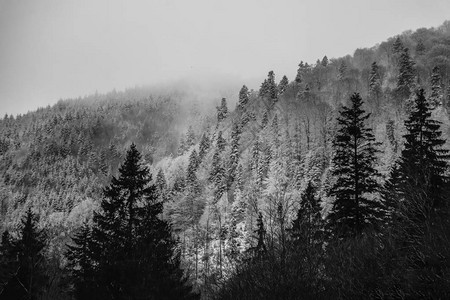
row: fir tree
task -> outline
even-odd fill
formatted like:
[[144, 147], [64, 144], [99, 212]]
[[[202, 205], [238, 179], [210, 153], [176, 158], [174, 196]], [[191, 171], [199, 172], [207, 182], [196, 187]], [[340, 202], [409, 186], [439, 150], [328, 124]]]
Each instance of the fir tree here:
[[402, 52], [404, 49], [403, 44], [399, 36], [398, 36], [394, 42], [393, 44], [393, 48], [392, 48], [394, 53], [399, 54], [397, 53], [402, 53]]
[[213, 156], [212, 160], [212, 164], [209, 178], [210, 182], [212, 182], [214, 186], [214, 191], [215, 201], [218, 201], [225, 191], [226, 189], [226, 174], [220, 154], [217, 150]]
[[257, 228], [255, 231], [256, 234], [257, 244], [252, 250], [254, 250], [255, 254], [255, 256], [259, 259], [260, 259], [264, 256], [267, 251], [267, 246], [266, 248], [265, 240], [266, 230], [264, 225], [262, 213], [260, 211], [258, 216], [257, 223]]
[[221, 103], [222, 104], [218, 107], [217, 108], [217, 118], [218, 122], [220, 122], [225, 119], [228, 115], [228, 111], [226, 98], [222, 98]]
[[437, 65], [432, 69], [432, 73], [430, 81], [431, 85], [431, 94], [429, 99], [431, 106], [432, 107], [436, 107], [440, 105], [442, 105], [443, 96], [440, 69]]
[[359, 94], [356, 93], [351, 96], [351, 107], [344, 106], [338, 119], [339, 128], [333, 142], [334, 155], [332, 160], [333, 166], [332, 174], [336, 177], [336, 182], [332, 187], [329, 194], [335, 198], [334, 204], [331, 212], [328, 216], [328, 225], [332, 229], [339, 235], [354, 235], [360, 233], [370, 226], [376, 226], [379, 219], [382, 215], [381, 206], [376, 200], [372, 200], [369, 195], [373, 195], [378, 191], [379, 187], [377, 181], [379, 175], [378, 171], [374, 168], [377, 153], [375, 139], [371, 129], [366, 127], [365, 122], [370, 116], [370, 114], [366, 114], [362, 107], [363, 102]]
[[[74, 239], [75, 245], [71, 249], [71, 262], [78, 265], [80, 274], [89, 274], [90, 269], [81, 270], [82, 265], [79, 258], [85, 256], [84, 260], [93, 262], [89, 265], [94, 266], [92, 291], [76, 291], [96, 296], [96, 299], [136, 299], [144, 295], [151, 299], [190, 299], [195, 298], [183, 278], [183, 273], [180, 269], [179, 260], [175, 252], [175, 242], [171, 236], [169, 223], [160, 219], [162, 204], [158, 199], [155, 186], [151, 184], [151, 176], [149, 170], [141, 164], [141, 155], [133, 143], [127, 153], [125, 161], [119, 168], [119, 178], [113, 177], [110, 185], [104, 189], [104, 197], [101, 203], [100, 210], [94, 214], [94, 223], [92, 233], [92, 244], [85, 244], [89, 232], [86, 228]], [[91, 288], [89, 282], [82, 287]], [[80, 282], [84, 282], [82, 277], [76, 277]]]
[[397, 89], [404, 97], [408, 97], [414, 84], [415, 76], [414, 67], [414, 63], [411, 58], [409, 54], [408, 48], [404, 48], [400, 55], [399, 66], [399, 74], [397, 80]]
[[209, 138], [207, 134], [203, 133], [200, 142], [199, 147], [199, 151], [198, 156], [200, 161], [203, 160], [203, 159], [207, 153], [211, 145], [210, 139]]
[[265, 111], [262, 118], [261, 124], [261, 128], [264, 129], [267, 125], [269, 121], [268, 116], [268, 111]]
[[234, 123], [232, 127], [231, 138], [231, 151], [229, 160], [228, 171], [228, 179], [227, 184], [228, 190], [234, 182], [235, 180], [237, 168], [239, 161], [239, 151], [240, 129], [238, 123]]
[[303, 82], [303, 73], [305, 66], [302, 60], [298, 66], [299, 67], [297, 71], [297, 74], [295, 78], [295, 82], [299, 84]]
[[422, 204], [413, 214], [419, 213], [410, 217], [413, 219], [422, 219], [434, 210], [442, 208], [446, 203], [444, 196], [444, 192], [448, 183], [448, 179], [445, 173], [448, 167], [447, 161], [450, 157], [447, 150], [441, 149], [445, 142], [441, 137], [440, 122], [431, 119], [431, 114], [428, 102], [425, 97], [423, 88], [416, 95], [414, 108], [405, 124], [407, 132], [404, 136], [405, 142], [399, 162], [398, 179], [400, 182], [400, 193], [406, 206], [410, 202], [412, 207], [417, 207], [417, 201], [427, 200], [427, 202]]
[[187, 150], [194, 145], [195, 145], [195, 140], [196, 140], [194, 131], [192, 127], [193, 126], [189, 126], [187, 132], [186, 131], [185, 145], [185, 149]]
[[277, 87], [275, 80], [275, 75], [273, 71], [271, 71], [268, 73], [267, 84], [267, 95], [269, 99], [273, 102], [275, 102], [278, 100], [278, 96]]
[[87, 299], [92, 295], [92, 291], [95, 290], [95, 263], [92, 258], [94, 248], [95, 246], [92, 240], [92, 228], [85, 222], [72, 239], [73, 244], [67, 244], [68, 249], [66, 256], [69, 261], [68, 267], [71, 271], [74, 290], [73, 292], [76, 299]]
[[309, 181], [307, 187], [302, 194], [300, 206], [298, 210], [296, 219], [292, 222], [291, 235], [295, 243], [299, 246], [311, 248], [318, 244], [320, 239], [320, 235], [322, 231], [322, 222], [320, 201], [315, 197], [316, 188], [313, 186], [311, 181]]
[[281, 96], [285, 91], [289, 83], [289, 82], [288, 78], [284, 75], [278, 86], [278, 96]]
[[226, 142], [224, 138], [222, 136], [222, 131], [219, 131], [218, 136], [216, 142], [216, 148], [219, 153], [223, 152], [225, 150]]
[[238, 109], [238, 110], [243, 111], [247, 106], [249, 99], [249, 93], [248, 88], [244, 85], [243, 85], [239, 93]]
[[379, 72], [379, 68], [376, 62], [373, 62], [371, 66], [371, 71], [369, 77], [369, 92], [370, 96], [375, 98], [376, 99], [380, 98], [381, 92], [381, 85]]
[[326, 55], [325, 55], [322, 60], [321, 63], [321, 64], [323, 67], [327, 67], [329, 62], [329, 61]]
[[13, 245], [9, 250], [13, 252], [8, 254], [13, 260], [13, 268], [8, 281], [1, 292], [1, 299], [40, 299], [41, 296], [48, 279], [46, 275], [44, 265], [45, 259], [43, 251], [46, 243], [46, 237], [44, 231], [37, 229], [38, 217], [29, 208], [22, 220], [19, 239]]
[[339, 80], [343, 80], [345, 78], [347, 67], [346, 63], [343, 61], [341, 61], [341, 62], [338, 69], [338, 78]]

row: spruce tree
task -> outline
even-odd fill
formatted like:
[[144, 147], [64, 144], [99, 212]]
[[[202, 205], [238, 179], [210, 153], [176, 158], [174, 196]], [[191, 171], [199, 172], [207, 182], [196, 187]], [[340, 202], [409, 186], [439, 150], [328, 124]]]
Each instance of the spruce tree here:
[[374, 99], [379, 99], [379, 98], [381, 94], [381, 85], [379, 72], [379, 68], [376, 62], [373, 62], [371, 66], [371, 71], [369, 77], [369, 92], [370, 96], [376, 98]]
[[90, 261], [93, 268], [93, 283], [85, 282], [83, 276], [76, 277], [82, 287], [89, 290], [77, 289], [76, 293], [95, 295], [95, 299], [137, 299], [144, 296], [150, 299], [192, 299], [197, 297], [190, 292], [190, 287], [186, 285], [175, 249], [176, 244], [171, 235], [170, 225], [166, 222], [160, 219], [162, 211], [162, 204], [158, 197], [155, 186], [151, 184], [151, 175], [147, 167], [142, 165], [141, 155], [133, 143], [128, 151], [124, 162], [119, 169], [119, 178], [113, 177], [110, 185], [105, 188], [103, 192], [104, 196], [100, 206], [100, 210], [94, 214], [91, 244], [85, 242], [90, 232], [85, 228], [73, 239], [74, 245], [70, 249], [69, 256], [73, 265], [77, 265], [78, 274], [89, 274], [91, 268], [85, 265], [84, 261]]
[[443, 96], [440, 69], [437, 65], [432, 69], [432, 73], [430, 81], [431, 85], [431, 92], [429, 100], [430, 103], [432, 108], [442, 105]]
[[397, 91], [404, 97], [408, 97], [410, 94], [414, 84], [415, 78], [414, 63], [409, 54], [408, 48], [404, 48], [400, 54], [399, 65], [399, 74], [397, 80]]
[[341, 61], [341, 62], [338, 69], [338, 78], [339, 80], [343, 80], [345, 78], [347, 67], [346, 63], [343, 61]]
[[217, 119], [219, 123], [223, 120], [228, 116], [228, 111], [226, 98], [222, 98], [220, 106], [217, 107]]
[[216, 142], [216, 147], [217, 151], [221, 153], [222, 152], [225, 150], [226, 142], [222, 135], [222, 131], [219, 131], [218, 136]]
[[299, 84], [303, 82], [303, 73], [305, 65], [304, 64], [302, 60], [298, 66], [299, 67], [297, 71], [297, 74], [295, 78], [295, 82]]
[[231, 150], [228, 167], [228, 177], [227, 184], [228, 190], [234, 182], [235, 181], [236, 173], [239, 161], [239, 148], [240, 134], [241, 134], [239, 125], [238, 123], [234, 123], [232, 127], [231, 138]]
[[401, 40], [399, 36], [398, 36], [394, 42], [393, 45], [393, 52], [397, 54], [402, 52], [404, 50], [402, 41]]
[[321, 63], [321, 64], [323, 67], [327, 67], [329, 62], [329, 61], [326, 55], [325, 55], [322, 60]]
[[207, 153], [211, 145], [210, 139], [209, 138], [207, 134], [203, 133], [200, 142], [199, 147], [199, 151], [198, 156], [200, 161], [203, 160], [203, 159]]
[[267, 248], [265, 242], [266, 230], [264, 225], [262, 213], [260, 211], [258, 216], [257, 223], [257, 227], [255, 231], [256, 234], [257, 244], [253, 249], [257, 258], [260, 259], [264, 256], [267, 251]]
[[95, 262], [92, 258], [95, 245], [92, 240], [92, 229], [86, 221], [72, 238], [73, 243], [67, 245], [68, 250], [67, 251], [66, 256], [69, 262], [68, 269], [71, 270], [73, 289], [73, 293], [76, 299], [88, 299], [92, 294], [95, 289]]
[[332, 159], [333, 169], [332, 173], [336, 180], [329, 193], [335, 199], [333, 207], [327, 218], [329, 227], [339, 235], [358, 235], [368, 227], [375, 226], [382, 215], [381, 204], [372, 198], [379, 189], [377, 180], [379, 174], [375, 167], [377, 150], [374, 136], [371, 129], [365, 125], [366, 120], [371, 116], [362, 109], [363, 102], [359, 94], [355, 93], [351, 97], [351, 107], [344, 106], [338, 118], [339, 128], [333, 142], [334, 155]]
[[43, 253], [46, 242], [46, 236], [44, 231], [37, 228], [38, 218], [29, 207], [22, 221], [18, 239], [9, 249], [10, 253], [8, 254], [13, 260], [12, 267], [9, 279], [4, 286], [0, 296], [1, 299], [26, 299], [35, 300], [40, 299], [48, 280], [46, 275], [44, 266], [45, 258]]
[[281, 96], [285, 91], [289, 83], [289, 82], [288, 78], [284, 75], [278, 86], [278, 96]]
[[238, 109], [238, 110], [243, 111], [247, 106], [249, 99], [249, 93], [248, 88], [244, 85], [243, 85], [239, 93]]
[[292, 239], [297, 246], [312, 248], [320, 243], [320, 239], [322, 231], [322, 222], [320, 201], [315, 197], [316, 189], [310, 180], [302, 195], [299, 210], [298, 208], [296, 219], [293, 221], [291, 230], [290, 230]]
[[[414, 219], [422, 219], [434, 211], [447, 205], [444, 192], [447, 189], [448, 179], [445, 174], [448, 167], [449, 152], [441, 147], [445, 144], [445, 140], [441, 138], [442, 134], [440, 130], [440, 122], [432, 119], [429, 104], [425, 97], [424, 90], [422, 89], [417, 92], [413, 109], [409, 117], [405, 122], [407, 132], [404, 136], [405, 142], [399, 162], [399, 174], [401, 198], [408, 207], [408, 201], [417, 208], [415, 213], [419, 214], [410, 217]], [[422, 203], [422, 199], [426, 199], [426, 203]]]

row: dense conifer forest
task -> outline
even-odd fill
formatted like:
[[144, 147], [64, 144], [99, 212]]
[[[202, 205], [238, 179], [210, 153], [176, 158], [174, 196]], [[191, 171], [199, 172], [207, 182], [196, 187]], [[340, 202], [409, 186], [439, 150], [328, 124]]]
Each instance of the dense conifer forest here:
[[54, 105], [16, 116], [5, 115], [0, 124], [0, 299], [425, 299], [450, 299], [450, 293], [450, 45], [450, 21], [438, 27], [405, 32], [370, 48], [358, 49], [351, 55], [339, 58], [320, 57], [315, 63], [300, 61], [291, 74], [277, 74], [270, 70], [257, 91], [244, 85], [228, 98], [212, 97], [206, 101], [191, 91], [149, 88], [138, 88], [60, 101]]

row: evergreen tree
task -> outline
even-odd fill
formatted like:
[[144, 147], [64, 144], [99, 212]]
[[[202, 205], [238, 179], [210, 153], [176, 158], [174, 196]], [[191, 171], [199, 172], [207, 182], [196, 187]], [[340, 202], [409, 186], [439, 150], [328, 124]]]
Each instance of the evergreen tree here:
[[264, 225], [262, 213], [260, 211], [258, 216], [257, 223], [257, 229], [255, 230], [257, 242], [257, 243], [256, 247], [252, 248], [253, 251], [254, 249], [255, 255], [258, 259], [261, 259], [267, 251], [267, 246], [266, 248], [265, 240], [266, 230]]
[[341, 61], [341, 62], [338, 69], [338, 78], [339, 80], [343, 80], [345, 77], [346, 69], [347, 71], [347, 66], [345, 62], [343, 61]]
[[376, 99], [380, 98], [381, 92], [381, 85], [379, 73], [379, 68], [376, 62], [373, 62], [371, 66], [371, 71], [369, 77], [369, 94]]
[[189, 126], [187, 132], [186, 131], [185, 145], [185, 149], [187, 150], [194, 145], [195, 145], [195, 140], [196, 140], [194, 131], [192, 127], [193, 126]]
[[218, 122], [220, 122], [225, 119], [228, 115], [228, 111], [226, 98], [222, 98], [221, 103], [222, 104], [218, 107], [217, 108], [217, 118]]
[[199, 161], [197, 153], [195, 149], [194, 148], [190, 155], [188, 167], [186, 173], [186, 184], [189, 190], [189, 188], [191, 188], [198, 189], [197, 184], [197, 178], [196, 174], [199, 163]]
[[271, 71], [268, 73], [267, 84], [267, 95], [270, 100], [274, 102], [276, 102], [278, 98], [277, 86], [275, 80], [275, 75], [273, 71]]
[[95, 262], [92, 258], [94, 248], [95, 246], [92, 240], [92, 228], [85, 222], [72, 239], [73, 243], [67, 245], [68, 249], [66, 256], [69, 261], [68, 267], [71, 271], [72, 275], [72, 281], [74, 289], [73, 293], [76, 299], [88, 299], [92, 294], [95, 289]]
[[236, 173], [239, 161], [239, 147], [240, 133], [241, 135], [240, 129], [238, 123], [234, 123], [232, 127], [231, 138], [231, 151], [229, 160], [228, 171], [228, 179], [227, 184], [228, 190], [234, 182], [235, 181]]
[[16, 254], [13, 250], [14, 245], [14, 241], [10, 235], [8, 230], [6, 230], [2, 233], [2, 237], [0, 247], [0, 297], [5, 297], [6, 294], [2, 293], [10, 280], [14, 280], [14, 274], [17, 269], [17, 258]]
[[261, 124], [261, 128], [264, 129], [267, 125], [269, 121], [268, 116], [268, 111], [265, 111], [262, 118]]
[[249, 99], [249, 93], [248, 88], [244, 85], [243, 85], [239, 93], [238, 110], [243, 111], [247, 106]]
[[442, 105], [443, 96], [440, 69], [437, 65], [432, 70], [431, 81], [430, 79], [431, 87], [431, 94], [429, 99], [431, 106], [432, 107], [436, 107], [440, 105]]
[[216, 151], [213, 156], [211, 169], [209, 179], [214, 185], [214, 191], [215, 201], [218, 201], [225, 191], [227, 186], [226, 183], [226, 174], [221, 157], [220, 152]]
[[303, 73], [305, 66], [303, 62], [302, 60], [298, 66], [299, 67], [297, 71], [297, 74], [295, 78], [295, 82], [297, 82], [299, 84], [303, 82]]
[[22, 220], [19, 239], [13, 245], [13, 247], [8, 247], [11, 252], [7, 255], [13, 259], [13, 265], [10, 276], [1, 293], [1, 299], [26, 299], [35, 300], [40, 299], [48, 280], [45, 272], [44, 263], [45, 258], [43, 253], [46, 241], [45, 233], [37, 228], [37, 216], [29, 208]]
[[394, 42], [393, 45], [393, 52], [397, 54], [402, 52], [404, 49], [403, 44], [399, 36], [398, 36]]
[[321, 64], [323, 67], [327, 67], [329, 62], [329, 61], [326, 55], [325, 55], [322, 60], [321, 63]]
[[[441, 148], [445, 144], [445, 140], [441, 138], [440, 123], [432, 119], [429, 105], [425, 97], [423, 88], [416, 95], [414, 108], [405, 124], [407, 132], [404, 136], [405, 142], [399, 162], [399, 175], [401, 199], [406, 202], [405, 205], [410, 204], [418, 209], [414, 213], [420, 214], [411, 216], [412, 219], [421, 219], [430, 214], [434, 210], [441, 208], [446, 204], [444, 193], [449, 180], [445, 174], [448, 167], [447, 161], [450, 157], [447, 150]], [[416, 203], [422, 199], [426, 199], [427, 203]]]
[[320, 201], [315, 197], [316, 189], [309, 180], [307, 187], [302, 195], [300, 206], [297, 212], [297, 218], [292, 222], [291, 235], [296, 245], [299, 246], [311, 248], [319, 244], [320, 239], [320, 235], [322, 231], [322, 222]]
[[225, 150], [226, 142], [224, 138], [222, 136], [222, 131], [219, 131], [218, 136], [216, 142], [216, 148], [219, 153], [223, 152]]
[[365, 122], [370, 116], [370, 114], [366, 114], [362, 107], [363, 102], [359, 94], [356, 93], [351, 96], [351, 107], [344, 106], [338, 119], [339, 129], [333, 141], [334, 156], [332, 160], [333, 166], [332, 174], [336, 177], [336, 181], [330, 190], [329, 195], [335, 198], [334, 204], [330, 214], [328, 216], [328, 225], [332, 229], [339, 235], [355, 235], [360, 233], [370, 226], [376, 226], [379, 219], [382, 215], [381, 206], [377, 200], [372, 200], [370, 196], [374, 195], [378, 191], [379, 187], [377, 181], [379, 175], [378, 171], [374, 168], [377, 153], [375, 139], [371, 129], [366, 127]]
[[397, 80], [397, 89], [403, 96], [408, 97], [411, 92], [411, 88], [413, 87], [415, 78], [414, 63], [411, 58], [409, 54], [408, 48], [404, 48], [400, 54], [399, 67], [399, 74]]
[[278, 96], [283, 95], [285, 91], [289, 83], [289, 82], [288, 78], [284, 75], [278, 86]]
[[203, 160], [203, 159], [207, 153], [211, 145], [210, 139], [209, 138], [207, 134], [203, 133], [203, 134], [200, 141], [199, 147], [199, 151], [198, 156], [200, 161]]
[[125, 161], [119, 168], [119, 178], [113, 177], [110, 186], [106, 187], [103, 192], [104, 196], [99, 211], [94, 214], [94, 223], [92, 231], [92, 244], [85, 243], [90, 232], [85, 228], [74, 239], [75, 244], [70, 250], [71, 264], [76, 264], [79, 271], [73, 275], [90, 273], [90, 267], [85, 266], [83, 271], [82, 261], [92, 261], [89, 265], [93, 267], [93, 284], [85, 283], [83, 276], [78, 276], [79, 285], [92, 290], [76, 290], [76, 293], [95, 295], [97, 299], [136, 299], [144, 296], [149, 299], [191, 299], [196, 298], [187, 286], [181, 270], [178, 257], [175, 253], [175, 242], [172, 237], [170, 227], [167, 222], [160, 219], [162, 211], [162, 204], [158, 199], [155, 186], [151, 184], [151, 175], [148, 169], [141, 164], [141, 155], [133, 143], [127, 153]]

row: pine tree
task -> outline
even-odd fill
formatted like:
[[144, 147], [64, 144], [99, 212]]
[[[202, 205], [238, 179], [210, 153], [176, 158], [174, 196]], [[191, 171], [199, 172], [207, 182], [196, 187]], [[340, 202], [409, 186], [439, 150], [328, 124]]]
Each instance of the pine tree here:
[[418, 204], [416, 199], [426, 199], [427, 203], [421, 203], [422, 207], [413, 213], [419, 213], [419, 216], [413, 214], [412, 219], [425, 217], [435, 209], [442, 208], [446, 203], [444, 196], [444, 192], [448, 183], [448, 179], [445, 174], [448, 167], [449, 151], [441, 148], [445, 144], [445, 140], [441, 138], [440, 122], [431, 119], [431, 114], [428, 102], [425, 97], [423, 88], [416, 95], [414, 108], [405, 124], [407, 132], [404, 136], [405, 142], [399, 162], [399, 168], [400, 192], [404, 201], [413, 203], [410, 207]]
[[369, 92], [370, 96], [376, 98], [374, 99], [379, 99], [379, 98], [381, 94], [381, 85], [379, 72], [379, 68], [376, 62], [373, 62], [371, 66], [371, 71], [369, 77]]
[[194, 131], [192, 127], [193, 126], [189, 126], [187, 131], [186, 133], [185, 144], [186, 150], [187, 150], [194, 145], [195, 145], [195, 141], [196, 139]]
[[194, 148], [190, 155], [189, 160], [189, 161], [186, 173], [186, 183], [188, 190], [193, 189], [197, 192], [195, 192], [196, 195], [199, 187], [196, 185], [198, 185], [197, 178], [196, 174], [199, 163], [199, 161], [197, 153], [195, 149]]
[[304, 64], [302, 60], [298, 66], [299, 67], [297, 71], [297, 76], [296, 74], [295, 82], [299, 84], [303, 82], [303, 73], [305, 65]]
[[162, 168], [160, 168], [157, 174], [155, 183], [156, 191], [158, 194], [159, 199], [162, 201], [166, 200], [167, 192], [167, 182], [163, 171]]
[[265, 111], [262, 118], [261, 124], [261, 128], [264, 129], [267, 125], [269, 121], [268, 116], [268, 111]]
[[[133, 143], [128, 151], [124, 162], [119, 169], [119, 178], [113, 177], [110, 186], [106, 187], [103, 192], [104, 196], [99, 211], [94, 214], [94, 223], [92, 231], [92, 244], [87, 246], [83, 245], [89, 233], [87, 229], [83, 230], [74, 240], [75, 244], [72, 248], [72, 263], [77, 263], [76, 259], [85, 256], [91, 261], [94, 268], [94, 282], [90, 291], [77, 291], [96, 296], [96, 299], [136, 299], [144, 295], [151, 299], [191, 299], [197, 297], [190, 293], [190, 289], [183, 278], [183, 273], [180, 269], [179, 259], [175, 252], [175, 242], [171, 236], [169, 223], [160, 219], [162, 204], [158, 199], [155, 186], [151, 184], [151, 175], [147, 167], [143, 166], [141, 160], [141, 155]], [[83, 270], [79, 269], [83, 274], [91, 270]], [[79, 260], [78, 268], [82, 268]], [[89, 283], [82, 287], [90, 287]], [[83, 278], [77, 277], [82, 283]]]
[[209, 138], [207, 134], [203, 133], [200, 142], [199, 147], [199, 151], [198, 156], [200, 161], [203, 160], [203, 159], [207, 153], [211, 145], [210, 139]]
[[271, 71], [268, 73], [267, 84], [267, 95], [269, 99], [273, 102], [275, 102], [278, 100], [278, 96], [277, 87], [275, 80], [275, 75], [273, 71]]
[[329, 61], [326, 55], [325, 55], [322, 60], [321, 63], [321, 64], [323, 67], [327, 67], [329, 62]]
[[288, 78], [284, 75], [278, 86], [278, 96], [279, 96], [283, 95], [289, 83], [289, 82]]
[[92, 252], [95, 246], [92, 240], [92, 229], [86, 221], [72, 238], [73, 244], [67, 244], [68, 249], [66, 256], [69, 262], [68, 268], [71, 272], [74, 289], [73, 293], [76, 299], [88, 299], [91, 295], [92, 291], [95, 290], [95, 263], [92, 258]]
[[440, 68], [436, 65], [432, 70], [431, 81], [430, 79], [431, 87], [431, 94], [429, 100], [432, 108], [442, 105], [443, 97], [442, 84], [441, 79]]
[[222, 104], [218, 107], [217, 108], [217, 116], [218, 122], [220, 122], [225, 119], [226, 119], [228, 115], [228, 111], [226, 98], [222, 98], [221, 103]]
[[6, 294], [3, 293], [5, 288], [10, 280], [15, 280], [14, 277], [15, 272], [17, 269], [17, 256], [14, 250], [14, 241], [10, 235], [8, 230], [6, 230], [2, 233], [2, 237], [0, 247], [0, 296], [3, 298]]
[[218, 201], [226, 190], [226, 174], [225, 169], [222, 162], [220, 152], [216, 151], [213, 156], [211, 169], [209, 179], [214, 185], [214, 193], [215, 201]]
[[221, 153], [222, 152], [225, 150], [226, 142], [224, 138], [222, 136], [222, 131], [219, 131], [218, 136], [216, 142], [216, 147], [217, 151]]
[[243, 111], [247, 106], [249, 99], [249, 93], [248, 88], [244, 85], [243, 85], [239, 93], [238, 110]]
[[339, 235], [355, 235], [360, 233], [368, 227], [372, 226], [376, 227], [378, 220], [382, 215], [381, 206], [377, 200], [371, 200], [370, 195], [374, 195], [379, 189], [377, 181], [379, 175], [378, 171], [374, 168], [377, 153], [375, 139], [371, 129], [366, 127], [365, 122], [370, 116], [370, 114], [366, 114], [362, 107], [363, 102], [359, 94], [356, 93], [351, 96], [351, 107], [344, 106], [338, 119], [339, 128], [333, 142], [334, 155], [332, 160], [333, 168], [332, 174], [336, 177], [336, 182], [332, 187], [329, 194], [335, 198], [334, 204], [331, 212], [328, 216], [328, 226]]
[[343, 61], [342, 60], [340, 66], [339, 64], [338, 73], [338, 78], [339, 80], [343, 80], [345, 78], [347, 67], [346, 63]]
[[399, 67], [399, 74], [397, 80], [397, 89], [403, 96], [407, 97], [410, 95], [412, 87], [413, 87], [415, 78], [414, 63], [411, 58], [409, 54], [408, 48], [404, 48], [400, 54]]
[[267, 251], [267, 246], [266, 248], [265, 240], [266, 230], [264, 225], [262, 213], [260, 211], [258, 216], [257, 223], [257, 229], [255, 230], [257, 242], [257, 246], [251, 249], [254, 250], [256, 258], [260, 259], [264, 256]]
[[393, 52], [397, 54], [398, 53], [402, 53], [402, 52], [404, 49], [403, 44], [399, 36], [398, 36], [394, 42], [393, 45]]
[[234, 182], [235, 181], [236, 173], [239, 161], [239, 144], [241, 131], [240, 133], [239, 123], [234, 123], [232, 127], [231, 138], [231, 151], [229, 160], [228, 171], [228, 177], [227, 184], [228, 190]]
[[322, 232], [322, 222], [320, 201], [315, 197], [316, 189], [310, 180], [302, 196], [300, 206], [297, 212], [297, 218], [292, 222], [291, 235], [296, 245], [304, 247], [311, 248], [319, 244], [320, 236]]
[[45, 272], [44, 263], [44, 255], [43, 251], [46, 243], [46, 237], [44, 231], [37, 228], [38, 217], [29, 208], [22, 220], [21, 225], [19, 239], [15, 242], [10, 250], [13, 254], [8, 254], [15, 260], [11, 276], [4, 287], [1, 295], [1, 299], [40, 299], [42, 293], [48, 279]]

